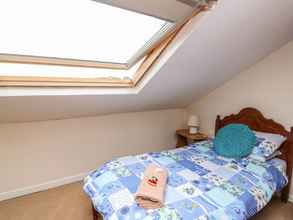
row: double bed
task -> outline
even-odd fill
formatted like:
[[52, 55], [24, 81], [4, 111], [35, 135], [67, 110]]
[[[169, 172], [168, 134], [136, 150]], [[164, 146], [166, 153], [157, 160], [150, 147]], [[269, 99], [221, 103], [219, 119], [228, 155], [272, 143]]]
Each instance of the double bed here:
[[[94, 219], [98, 219], [101, 215], [105, 220], [144, 219], [142, 220], [163, 219], [173, 220], [196, 219], [200, 220], [209, 219], [248, 219], [264, 208], [275, 194], [279, 193], [283, 202], [288, 202], [292, 171], [293, 128], [289, 133], [281, 124], [265, 118], [257, 109], [247, 108], [234, 115], [227, 116], [222, 119], [218, 116], [216, 120], [215, 132], [227, 125], [234, 123], [244, 124], [256, 131], [279, 134], [287, 138], [280, 148], [282, 154], [266, 162], [255, 161], [245, 158], [236, 160], [223, 157], [216, 154], [214, 150], [212, 141], [204, 141], [181, 148], [159, 152], [154, 152], [138, 155], [119, 158], [108, 162], [85, 178], [84, 190], [92, 200]], [[169, 173], [165, 196], [165, 204], [163, 208], [148, 211], [138, 206], [133, 198], [142, 178], [145, 167], [152, 163], [157, 164], [165, 168]]]

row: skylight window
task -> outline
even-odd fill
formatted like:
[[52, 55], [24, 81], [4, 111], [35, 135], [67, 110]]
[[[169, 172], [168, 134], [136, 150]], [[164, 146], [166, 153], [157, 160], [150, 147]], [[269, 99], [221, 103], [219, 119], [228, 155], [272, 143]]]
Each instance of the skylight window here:
[[186, 4], [185, 0], [163, 0], [159, 2], [152, 0], [141, 0], [137, 1], [129, 0], [29, 0], [23, 1], [17, 0], [0, 1], [0, 23], [1, 27], [0, 42], [0, 86], [74, 86], [135, 87], [187, 21], [207, 8], [207, 5], [215, 0], [192, 0], [197, 4]]
[[173, 24], [164, 20], [103, 4], [90, 0], [27, 0], [23, 1], [15, 0], [8, 0], [0, 3], [1, 38], [0, 45], [0, 53], [3, 54], [30, 56], [42, 58], [60, 58], [108, 63], [124, 64], [125, 66], [131, 66], [139, 60], [134, 60], [133, 63], [129, 63], [133, 56], [142, 57], [135, 55], [140, 51], [158, 34], [162, 31], [167, 30], [173, 26]]

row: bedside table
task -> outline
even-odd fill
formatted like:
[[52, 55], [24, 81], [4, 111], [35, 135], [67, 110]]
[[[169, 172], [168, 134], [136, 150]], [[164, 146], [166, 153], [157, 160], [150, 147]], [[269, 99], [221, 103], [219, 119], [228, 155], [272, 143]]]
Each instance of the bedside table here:
[[197, 142], [201, 141], [208, 140], [208, 136], [204, 134], [200, 133], [194, 134], [190, 134], [188, 129], [181, 129], [176, 131], [177, 139], [176, 149], [177, 148], [182, 147], [188, 145], [188, 140], [193, 140], [191, 141]]

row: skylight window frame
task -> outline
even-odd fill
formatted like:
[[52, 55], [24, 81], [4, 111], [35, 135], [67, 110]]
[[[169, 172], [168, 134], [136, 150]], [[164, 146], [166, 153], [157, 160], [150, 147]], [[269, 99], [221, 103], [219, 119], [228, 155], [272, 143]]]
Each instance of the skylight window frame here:
[[[132, 79], [124, 79], [112, 77], [86, 78], [43, 77], [15, 76], [0, 76], [0, 86], [32, 87], [126, 87], [128, 88], [135, 87], [158, 58], [186, 23], [206, 9], [205, 5], [194, 10], [192, 14], [176, 24], [174, 27], [158, 39], [152, 46], [147, 48], [142, 55], [135, 55], [137, 58], [133, 58], [133, 62], [138, 62], [144, 55], [146, 57], [134, 75]], [[129, 69], [131, 66], [112, 63], [107, 63], [91, 61], [87, 61], [86, 66], [81, 63], [74, 63], [81, 60], [53, 58], [43, 57], [46, 62], [31, 59], [35, 56], [13, 55], [8, 56], [4, 54], [0, 54], [0, 62], [22, 63], [29, 64], [70, 66], [103, 68], [118, 69]], [[57, 63], [48, 63], [53, 59]]]
[[179, 31], [179, 29], [171, 35], [166, 39], [156, 48], [150, 53], [146, 57], [142, 63], [137, 70], [132, 79], [124, 79], [112, 77], [86, 78], [81, 78], [59, 77], [47, 77], [17, 76], [0, 76], [0, 87], [3, 86], [40, 87], [115, 87], [119, 88], [120, 87], [131, 88], [136, 86], [150, 68], [158, 58], [165, 49], [172, 41]]
[[67, 58], [54, 57], [40, 56], [26, 55], [16, 54], [0, 53], [0, 62], [15, 63], [29, 64], [52, 65], [62, 66], [79, 67], [99, 68], [127, 70], [134, 66], [138, 61], [144, 57], [165, 39], [165, 37], [173, 33], [182, 22], [177, 22], [177, 24], [173, 24], [166, 22], [156, 34], [148, 41], [125, 63], [111, 62], [107, 62], [91, 60], [87, 60]]

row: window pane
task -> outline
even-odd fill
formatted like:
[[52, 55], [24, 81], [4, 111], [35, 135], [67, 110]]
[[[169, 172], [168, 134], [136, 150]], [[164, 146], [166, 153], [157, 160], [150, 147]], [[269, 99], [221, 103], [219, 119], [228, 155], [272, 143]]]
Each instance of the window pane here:
[[16, 54], [25, 55], [91, 60], [116, 63], [125, 63], [148, 41], [162, 28], [170, 23], [156, 18], [113, 7], [90, 0], [0, 0], [0, 25], [1, 29], [0, 42], [0, 53]]

